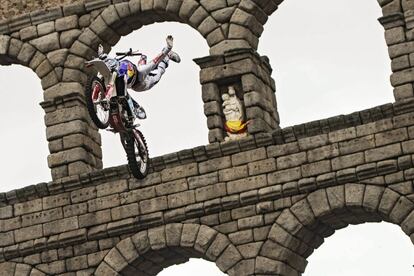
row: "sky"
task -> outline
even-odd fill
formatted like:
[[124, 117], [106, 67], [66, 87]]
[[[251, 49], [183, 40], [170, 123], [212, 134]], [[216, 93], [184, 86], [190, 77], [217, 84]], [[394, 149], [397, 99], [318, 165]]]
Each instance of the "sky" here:
[[[316, 0], [310, 1], [290, 0], [284, 2], [268, 21], [260, 41], [258, 53], [269, 57], [274, 71], [272, 77], [276, 80], [278, 108], [282, 127], [290, 126], [337, 115], [350, 113], [393, 101], [392, 88], [388, 82], [391, 71], [382, 27], [376, 19], [382, 15], [377, 1], [345, 0]], [[182, 60], [180, 64], [171, 63], [160, 83], [152, 91], [132, 95], [146, 109], [148, 117], [142, 124], [141, 129], [147, 139], [151, 157], [208, 144], [208, 132], [201, 99], [201, 89], [198, 78], [199, 68], [191, 59], [208, 55], [208, 47], [204, 39], [188, 25], [168, 22], [144, 27], [121, 39], [112, 52], [131, 48], [145, 52], [149, 57], [156, 56], [164, 45], [166, 35], [171, 34], [175, 37], [174, 50], [181, 55]], [[40, 81], [30, 69], [15, 65], [0, 68], [0, 81], [3, 93], [2, 102], [0, 157], [0, 171], [2, 178], [0, 193], [40, 182], [50, 181], [50, 172], [47, 166], [48, 150], [43, 120], [44, 112], [38, 104], [42, 101], [42, 91]], [[414, 248], [409, 239], [397, 226], [387, 223], [369, 224], [346, 227], [329, 237], [322, 246], [311, 255], [305, 276], [383, 276], [387, 275], [414, 276]], [[126, 158], [117, 135], [101, 130], [105, 168], [126, 163]], [[204, 261], [192, 260], [186, 264], [171, 267], [161, 272], [160, 276], [177, 275], [194, 275], [194, 270], [199, 275], [222, 275], [214, 264]]]

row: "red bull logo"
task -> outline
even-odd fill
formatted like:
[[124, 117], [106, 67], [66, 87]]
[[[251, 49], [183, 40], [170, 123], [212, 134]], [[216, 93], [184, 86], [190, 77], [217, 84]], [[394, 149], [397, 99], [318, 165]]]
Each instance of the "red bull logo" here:
[[131, 78], [133, 77], [135, 72], [134, 73], [134, 69], [132, 65], [133, 64], [128, 63], [127, 72], [128, 77]]

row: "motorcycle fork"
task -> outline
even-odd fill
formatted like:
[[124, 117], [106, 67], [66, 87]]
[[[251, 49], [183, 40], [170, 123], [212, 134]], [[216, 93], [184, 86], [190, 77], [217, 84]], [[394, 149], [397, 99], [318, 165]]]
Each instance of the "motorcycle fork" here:
[[127, 92], [126, 89], [127, 86], [125, 76], [123, 78], [119, 77], [117, 77], [115, 84], [118, 98], [119, 97], [122, 98], [122, 101], [120, 101], [127, 112], [128, 114], [128, 116], [135, 118], [135, 117], [133, 114], [133, 106], [130, 106], [129, 102], [128, 101], [128, 97], [130, 97]]
[[117, 72], [113, 72], [111, 77], [111, 81], [109, 83], [107, 87], [106, 98], [109, 99], [115, 96], [117, 96], [116, 86], [114, 85], [116, 81], [117, 76]]
[[[103, 91], [99, 91], [101, 90], [100, 85], [95, 85], [93, 89], [92, 96], [92, 100], [94, 101], [98, 100], [99, 94], [101, 92], [103, 92], [105, 95], [105, 92]], [[104, 87], [101, 88], [105, 89]]]

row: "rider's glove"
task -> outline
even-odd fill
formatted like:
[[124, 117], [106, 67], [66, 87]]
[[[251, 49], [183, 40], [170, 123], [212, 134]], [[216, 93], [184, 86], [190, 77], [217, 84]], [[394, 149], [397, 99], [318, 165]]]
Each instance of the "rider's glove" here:
[[104, 54], [99, 55], [99, 57], [101, 60], [105, 60], [107, 58], [107, 54], [106, 53], [102, 53]]
[[104, 54], [104, 49], [102, 45], [100, 43], [98, 46], [98, 55], [101, 60], [105, 60], [107, 58], [107, 54], [105, 52]]
[[169, 35], [168, 35], [166, 39], [167, 47], [170, 51], [173, 47], [173, 36]]

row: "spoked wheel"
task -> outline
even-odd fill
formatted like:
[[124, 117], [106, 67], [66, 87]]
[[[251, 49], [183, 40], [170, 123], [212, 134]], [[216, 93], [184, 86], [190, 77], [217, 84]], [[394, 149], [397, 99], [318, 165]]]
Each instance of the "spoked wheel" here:
[[149, 159], [148, 148], [144, 137], [139, 130], [134, 129], [126, 134], [121, 135], [121, 140], [124, 146], [127, 156], [129, 166], [132, 173], [135, 178], [141, 179], [145, 178], [148, 172], [148, 165]]
[[91, 118], [98, 128], [103, 129], [107, 128], [109, 124], [109, 103], [105, 97], [105, 85], [101, 79], [96, 76], [89, 76], [86, 87], [86, 98], [87, 108]]

